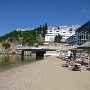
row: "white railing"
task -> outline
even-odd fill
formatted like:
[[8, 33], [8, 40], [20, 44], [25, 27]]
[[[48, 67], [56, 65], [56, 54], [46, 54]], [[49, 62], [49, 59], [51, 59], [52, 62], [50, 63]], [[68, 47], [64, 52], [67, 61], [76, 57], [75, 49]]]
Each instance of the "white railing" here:
[[58, 46], [18, 46], [17, 44], [16, 49], [53, 49], [58, 50], [62, 47]]

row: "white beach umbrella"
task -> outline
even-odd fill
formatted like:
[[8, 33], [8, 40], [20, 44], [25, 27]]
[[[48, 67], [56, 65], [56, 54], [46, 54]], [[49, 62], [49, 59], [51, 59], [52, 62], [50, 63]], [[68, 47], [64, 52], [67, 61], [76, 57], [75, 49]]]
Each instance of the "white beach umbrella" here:
[[72, 45], [74, 46], [69, 46], [71, 47], [67, 49], [69, 50], [75, 50], [80, 46], [78, 45]]

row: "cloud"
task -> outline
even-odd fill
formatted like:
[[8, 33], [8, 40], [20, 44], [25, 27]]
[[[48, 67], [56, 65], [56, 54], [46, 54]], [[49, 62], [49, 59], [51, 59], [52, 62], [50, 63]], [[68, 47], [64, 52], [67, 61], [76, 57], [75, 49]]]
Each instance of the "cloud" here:
[[90, 14], [90, 9], [88, 9], [82, 8], [82, 13]]

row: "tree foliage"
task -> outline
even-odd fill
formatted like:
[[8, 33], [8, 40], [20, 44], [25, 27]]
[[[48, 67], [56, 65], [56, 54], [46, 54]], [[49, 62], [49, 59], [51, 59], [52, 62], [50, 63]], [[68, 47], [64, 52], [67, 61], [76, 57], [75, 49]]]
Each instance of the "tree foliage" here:
[[5, 49], [6, 50], [10, 48], [11, 46], [11, 44], [7, 42], [5, 43], [2, 44], [2, 45]]
[[59, 34], [55, 36], [54, 41], [55, 42], [60, 43], [62, 39], [62, 36]]

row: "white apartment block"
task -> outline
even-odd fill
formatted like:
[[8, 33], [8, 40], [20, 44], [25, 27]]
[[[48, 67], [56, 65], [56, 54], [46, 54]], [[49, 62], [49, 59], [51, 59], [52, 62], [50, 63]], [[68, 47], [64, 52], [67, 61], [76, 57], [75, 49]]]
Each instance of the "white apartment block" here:
[[76, 29], [77, 29], [81, 26], [77, 25], [73, 25], [70, 27], [71, 26], [66, 26], [52, 27], [48, 27], [47, 34], [45, 36], [45, 41], [48, 42], [53, 42], [56, 35], [60, 34], [62, 37], [64, 42], [65, 40], [66, 42], [66, 39], [75, 34]]

